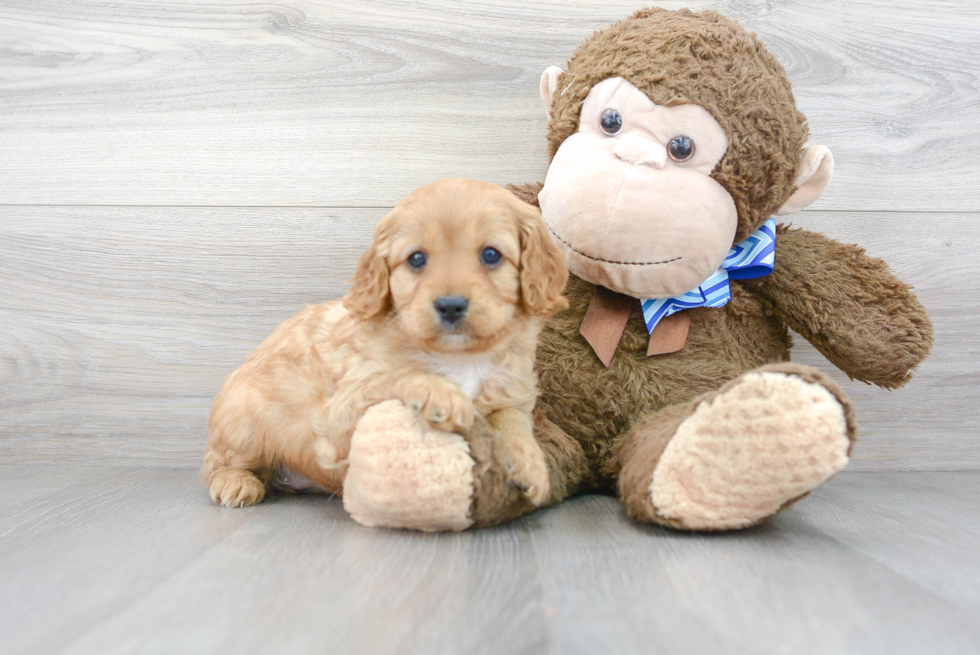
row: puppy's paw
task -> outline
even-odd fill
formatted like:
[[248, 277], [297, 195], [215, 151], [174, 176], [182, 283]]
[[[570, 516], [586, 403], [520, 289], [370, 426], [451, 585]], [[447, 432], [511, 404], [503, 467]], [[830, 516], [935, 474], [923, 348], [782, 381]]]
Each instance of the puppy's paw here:
[[210, 498], [214, 503], [227, 507], [243, 507], [258, 504], [265, 496], [265, 486], [259, 478], [250, 471], [238, 469], [221, 469], [214, 474], [209, 485]]
[[471, 399], [454, 383], [440, 376], [433, 375], [407, 377], [396, 389], [397, 397], [410, 409], [425, 420], [434, 428], [449, 432], [468, 429], [473, 424], [474, 410]]
[[536, 506], [540, 506], [546, 499], [550, 491], [550, 477], [546, 462], [544, 453], [540, 445], [529, 434], [524, 438], [506, 438], [497, 444], [496, 457], [505, 470], [510, 481]]

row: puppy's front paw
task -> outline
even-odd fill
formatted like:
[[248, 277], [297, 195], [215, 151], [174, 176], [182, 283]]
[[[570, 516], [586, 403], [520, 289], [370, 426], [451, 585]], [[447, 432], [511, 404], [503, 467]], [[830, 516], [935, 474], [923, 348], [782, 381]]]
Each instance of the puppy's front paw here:
[[526, 438], [506, 438], [499, 443], [496, 452], [497, 459], [505, 470], [510, 481], [536, 506], [540, 506], [546, 499], [550, 491], [550, 478], [544, 453], [540, 445], [528, 434]]
[[399, 384], [396, 390], [397, 397], [409, 408], [424, 419], [433, 427], [440, 430], [451, 432], [468, 429], [473, 423], [474, 411], [472, 400], [454, 383], [437, 375], [410, 376]]

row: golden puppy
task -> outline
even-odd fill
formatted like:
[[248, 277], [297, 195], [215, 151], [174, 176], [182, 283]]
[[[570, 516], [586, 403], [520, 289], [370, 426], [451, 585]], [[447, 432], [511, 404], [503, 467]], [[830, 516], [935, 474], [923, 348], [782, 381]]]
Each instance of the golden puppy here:
[[473, 180], [445, 179], [420, 188], [386, 215], [375, 229], [374, 244], [362, 255], [349, 296], [307, 308], [279, 326], [225, 382], [213, 405], [202, 473], [214, 502], [230, 507], [258, 504], [278, 475], [293, 487], [317, 486], [330, 493], [342, 490], [351, 435], [367, 408], [385, 400], [398, 398], [434, 428], [462, 432], [472, 425], [475, 411], [489, 420], [499, 441], [495, 450], [532, 502], [542, 503], [550, 487], [543, 453], [532, 435], [531, 412], [537, 393], [533, 366], [537, 336], [546, 316], [567, 305], [561, 294], [568, 274], [561, 253], [548, 234], [539, 211], [499, 186]]

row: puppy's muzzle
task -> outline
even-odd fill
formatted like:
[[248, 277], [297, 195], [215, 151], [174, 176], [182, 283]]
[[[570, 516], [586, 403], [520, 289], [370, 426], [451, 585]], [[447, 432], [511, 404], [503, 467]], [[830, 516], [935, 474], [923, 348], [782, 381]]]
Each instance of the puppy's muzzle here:
[[451, 296], [444, 296], [437, 298], [434, 302], [434, 307], [443, 325], [455, 328], [465, 315], [468, 308], [468, 300], [464, 296], [456, 295]]

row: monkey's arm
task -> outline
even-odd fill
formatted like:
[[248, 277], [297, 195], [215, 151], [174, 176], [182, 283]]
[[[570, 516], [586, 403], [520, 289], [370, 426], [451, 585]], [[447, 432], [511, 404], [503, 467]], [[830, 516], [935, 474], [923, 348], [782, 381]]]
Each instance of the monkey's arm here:
[[932, 324], [925, 309], [918, 301], [908, 285], [897, 279], [882, 260], [870, 257], [858, 246], [839, 243], [820, 234], [780, 225], [777, 231], [775, 265], [773, 274], [743, 283], [765, 299], [776, 315], [810, 342], [833, 363], [852, 378], [890, 389], [903, 386], [910, 379], [912, 369], [926, 357], [933, 344]]

